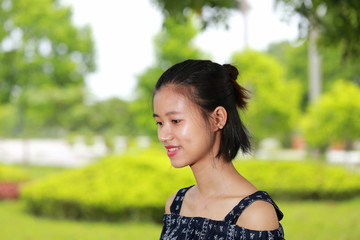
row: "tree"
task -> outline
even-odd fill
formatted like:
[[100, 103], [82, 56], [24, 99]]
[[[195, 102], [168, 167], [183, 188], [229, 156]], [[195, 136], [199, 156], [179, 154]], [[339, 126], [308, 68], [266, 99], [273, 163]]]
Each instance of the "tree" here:
[[[42, 104], [49, 104], [45, 109], [58, 109], [53, 111], [52, 119], [58, 118], [65, 112], [58, 108], [58, 104], [51, 100], [51, 91], [57, 95], [63, 95], [63, 100], [67, 102], [66, 95], [75, 88], [79, 89], [84, 87], [84, 78], [86, 74], [94, 70], [94, 48], [89, 27], [77, 28], [71, 23], [71, 9], [60, 5], [60, 1], [56, 0], [0, 0], [0, 21], [3, 26], [0, 30], [0, 104], [13, 104], [17, 114], [17, 121], [16, 134], [21, 135], [26, 129], [34, 131], [33, 126], [29, 126], [30, 120], [28, 114], [31, 108], [36, 108], [38, 103], [33, 106], [30, 98], [38, 96], [37, 102], [41, 97]], [[49, 115], [39, 114], [35, 122], [43, 122]], [[78, 100], [83, 101], [84, 91], [78, 91]], [[55, 124], [59, 121], [49, 121]]]
[[15, 118], [16, 114], [16, 110], [13, 105], [9, 104], [1, 104], [0, 107], [0, 121], [1, 125], [0, 130], [0, 136], [11, 136], [15, 130], [16, 126], [16, 120]]
[[330, 46], [338, 46], [342, 47], [342, 54], [343, 58], [352, 57], [358, 59], [360, 51], [360, 1], [354, 0], [311, 0], [307, 1], [293, 0], [277, 0], [276, 2], [281, 5], [286, 9], [289, 16], [293, 16], [296, 12], [302, 19], [300, 27], [303, 36], [307, 36], [311, 27], [316, 26], [320, 34], [320, 43]]
[[[68, 130], [64, 124], [64, 119], [71, 115], [70, 110], [74, 105], [83, 104], [84, 89], [80, 86], [75, 86], [63, 88], [48, 85], [50, 86], [36, 87], [27, 87], [18, 98], [14, 99], [13, 104], [18, 107], [17, 111], [23, 111], [22, 113], [24, 118], [19, 120], [23, 122], [17, 124], [18, 128], [20, 124], [21, 129], [15, 129], [24, 136], [40, 136], [38, 137], [50, 136], [54, 137], [64, 132], [64, 130]], [[19, 109], [21, 107], [24, 109]]]
[[194, 13], [200, 16], [200, 21], [203, 29], [209, 25], [214, 24], [222, 24], [226, 23], [229, 13], [230, 9], [239, 9], [239, 2], [236, 0], [199, 0], [195, 1], [187, 0], [183, 1], [161, 0], [154, 0], [161, 10], [165, 18], [171, 17], [180, 23], [187, 21], [188, 17]]
[[[300, 44], [294, 44], [287, 41], [283, 42], [275, 43], [269, 45], [267, 52], [278, 59], [281, 63], [286, 71], [286, 78], [299, 80], [304, 89], [302, 99], [302, 108], [304, 112], [308, 103], [307, 94], [308, 96], [308, 71], [307, 46], [307, 42], [305, 41]], [[345, 62], [341, 60], [342, 51], [340, 47], [323, 46], [319, 48], [319, 50], [322, 57], [322, 66], [321, 70], [323, 78], [323, 88], [325, 92], [329, 90], [337, 79], [346, 79], [360, 85], [360, 65], [358, 60], [350, 58]]]
[[348, 148], [351, 144], [350, 143], [360, 137], [360, 127], [359, 123], [360, 115], [360, 88], [355, 84], [351, 82], [343, 80], [336, 80], [330, 90], [325, 93], [316, 101], [309, 106], [308, 110], [301, 123], [301, 128], [308, 144], [313, 147], [320, 147], [323, 151], [329, 144], [341, 141], [346, 141]]
[[243, 86], [249, 90], [251, 94], [248, 109], [243, 115], [246, 124], [257, 141], [267, 137], [273, 137], [281, 140], [285, 146], [289, 146], [291, 136], [296, 126], [296, 121], [299, 115], [301, 91], [301, 85], [295, 81], [286, 80], [283, 68], [275, 58], [268, 55], [253, 51], [247, 50], [248, 51], [234, 53], [232, 57], [232, 61], [238, 68], [240, 72], [239, 80]]
[[307, 95], [308, 83], [308, 70], [307, 65], [308, 67], [307, 50], [307, 42], [305, 41], [299, 45], [299, 44], [296, 45], [288, 41], [284, 41], [276, 43], [272, 43], [268, 46], [267, 53], [273, 56], [284, 66], [285, 73], [287, 79], [295, 79], [300, 81], [303, 86], [304, 91]]
[[318, 46], [322, 45], [342, 48], [342, 60], [350, 58], [359, 59], [360, 47], [360, 2], [355, 0], [345, 0], [341, 1], [335, 0], [311, 0], [307, 1], [293, 0], [276, 0], [277, 4], [282, 4], [287, 9], [287, 13], [291, 16], [297, 13], [302, 19], [299, 25], [302, 34], [308, 41], [309, 94], [310, 101], [316, 100], [319, 96], [322, 90], [322, 75], [321, 70], [322, 60], [318, 51]]
[[75, 104], [71, 106], [66, 115], [63, 115], [62, 122], [62, 126], [72, 135], [81, 135], [90, 138], [96, 136], [100, 136], [104, 137], [109, 147], [112, 147], [114, 136], [137, 136], [137, 129], [135, 125], [135, 117], [130, 108], [131, 104], [123, 100], [116, 98], [111, 98], [106, 100], [96, 102], [92, 104]]

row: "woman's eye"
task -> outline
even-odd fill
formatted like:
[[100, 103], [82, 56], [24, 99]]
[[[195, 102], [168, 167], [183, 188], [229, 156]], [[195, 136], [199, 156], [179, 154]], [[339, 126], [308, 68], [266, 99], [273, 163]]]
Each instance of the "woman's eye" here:
[[162, 122], [156, 122], [156, 125], [161, 126], [162, 124]]
[[176, 124], [179, 123], [180, 123], [181, 120], [172, 120], [172, 122]]

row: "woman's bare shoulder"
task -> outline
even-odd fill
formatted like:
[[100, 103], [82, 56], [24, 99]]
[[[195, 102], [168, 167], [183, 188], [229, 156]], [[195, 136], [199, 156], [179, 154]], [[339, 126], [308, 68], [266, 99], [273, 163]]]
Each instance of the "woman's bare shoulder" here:
[[165, 214], [169, 214], [171, 213], [170, 211], [170, 207], [173, 201], [174, 200], [177, 193], [176, 191], [175, 193], [170, 196], [167, 200], [165, 206]]
[[275, 208], [272, 204], [265, 201], [259, 200], [261, 201], [256, 201], [246, 208], [243, 212], [238, 219], [237, 224], [238, 226], [253, 230], [264, 231], [274, 230], [278, 228], [279, 224]]

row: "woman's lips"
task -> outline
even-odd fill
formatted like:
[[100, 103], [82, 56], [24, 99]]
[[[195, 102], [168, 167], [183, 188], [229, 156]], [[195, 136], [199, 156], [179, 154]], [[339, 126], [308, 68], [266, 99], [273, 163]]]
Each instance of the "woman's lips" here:
[[165, 146], [166, 150], [167, 148], [167, 153], [168, 157], [172, 157], [176, 155], [179, 151], [179, 147], [173, 146]]

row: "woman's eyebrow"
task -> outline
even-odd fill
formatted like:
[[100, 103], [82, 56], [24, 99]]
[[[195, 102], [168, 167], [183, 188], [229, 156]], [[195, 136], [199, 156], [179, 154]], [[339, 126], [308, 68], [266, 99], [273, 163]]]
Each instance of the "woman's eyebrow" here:
[[[181, 112], [177, 111], [172, 111], [168, 112], [164, 115], [166, 116], [178, 114], [181, 114]], [[153, 113], [153, 117], [159, 117], [159, 115], [155, 113]]]

